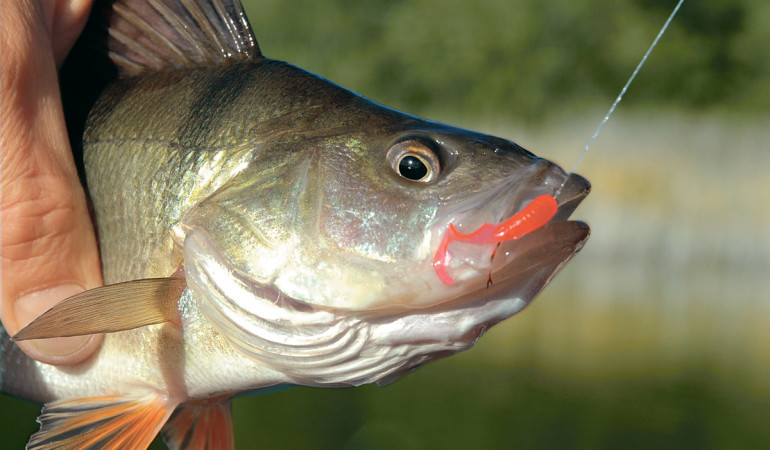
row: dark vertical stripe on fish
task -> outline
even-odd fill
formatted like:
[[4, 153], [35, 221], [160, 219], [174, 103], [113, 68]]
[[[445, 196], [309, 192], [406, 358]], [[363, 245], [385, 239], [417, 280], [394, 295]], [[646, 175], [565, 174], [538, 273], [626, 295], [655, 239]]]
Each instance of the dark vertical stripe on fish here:
[[217, 137], [211, 134], [223, 130], [220, 124], [231, 120], [233, 102], [237, 99], [243, 89], [253, 84], [253, 80], [256, 70], [244, 70], [245, 64], [234, 64], [231, 66], [223, 69], [220, 75], [212, 78], [208, 84], [197, 84], [202, 88], [190, 108], [187, 119], [177, 133], [178, 142], [184, 147], [190, 148], [209, 147], [211, 142], [218, 141]]

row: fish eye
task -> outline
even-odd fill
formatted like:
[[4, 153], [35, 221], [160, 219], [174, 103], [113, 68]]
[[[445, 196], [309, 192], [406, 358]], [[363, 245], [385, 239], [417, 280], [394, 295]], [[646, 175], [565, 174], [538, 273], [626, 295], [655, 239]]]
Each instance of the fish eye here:
[[436, 150], [424, 140], [419, 138], [407, 138], [392, 145], [387, 154], [387, 159], [394, 171], [400, 176], [409, 180], [428, 183], [435, 180], [438, 176], [440, 172], [441, 166]]

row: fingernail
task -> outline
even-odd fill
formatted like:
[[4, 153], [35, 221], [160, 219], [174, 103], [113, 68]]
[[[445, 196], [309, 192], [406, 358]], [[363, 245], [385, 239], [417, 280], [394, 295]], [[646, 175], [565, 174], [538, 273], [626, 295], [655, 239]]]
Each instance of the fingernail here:
[[[66, 284], [27, 294], [17, 299], [14, 305], [17, 322], [20, 329], [62, 300], [83, 291], [83, 287], [72, 284]], [[81, 349], [89, 340], [91, 336], [75, 336], [73, 337], [65, 337], [33, 340], [27, 341], [29, 346], [42, 354], [54, 357], [71, 355]]]

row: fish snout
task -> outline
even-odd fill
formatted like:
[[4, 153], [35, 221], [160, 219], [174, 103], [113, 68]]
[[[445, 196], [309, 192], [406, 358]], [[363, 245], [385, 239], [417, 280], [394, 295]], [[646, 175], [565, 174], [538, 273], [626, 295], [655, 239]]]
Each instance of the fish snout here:
[[591, 185], [589, 181], [582, 176], [575, 173], [569, 173], [567, 177], [558, 191], [555, 196], [559, 206], [558, 211], [553, 220], [557, 221], [562, 220], [567, 220], [577, 207], [588, 195], [591, 189]]

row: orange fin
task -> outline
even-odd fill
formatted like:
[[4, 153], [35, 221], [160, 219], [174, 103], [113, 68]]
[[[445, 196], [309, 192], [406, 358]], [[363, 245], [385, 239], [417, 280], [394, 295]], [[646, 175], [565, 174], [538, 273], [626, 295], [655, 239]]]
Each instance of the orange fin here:
[[230, 403], [229, 398], [221, 398], [201, 402], [180, 404], [160, 433], [170, 449], [221, 449], [226, 450], [234, 448]]
[[106, 449], [147, 448], [173, 411], [175, 405], [168, 405], [166, 397], [160, 394], [151, 394], [142, 397], [134, 398], [111, 396], [59, 401], [45, 405], [41, 414], [37, 420], [41, 425], [41, 429], [32, 435], [27, 446], [28, 449], [74, 449], [95, 448]]
[[185, 279], [181, 277], [168, 277], [136, 280], [103, 286], [85, 291], [63, 300], [41, 315], [11, 338], [16, 341], [44, 338], [70, 336], [120, 331], [176, 320], [177, 303], [185, 286]]

